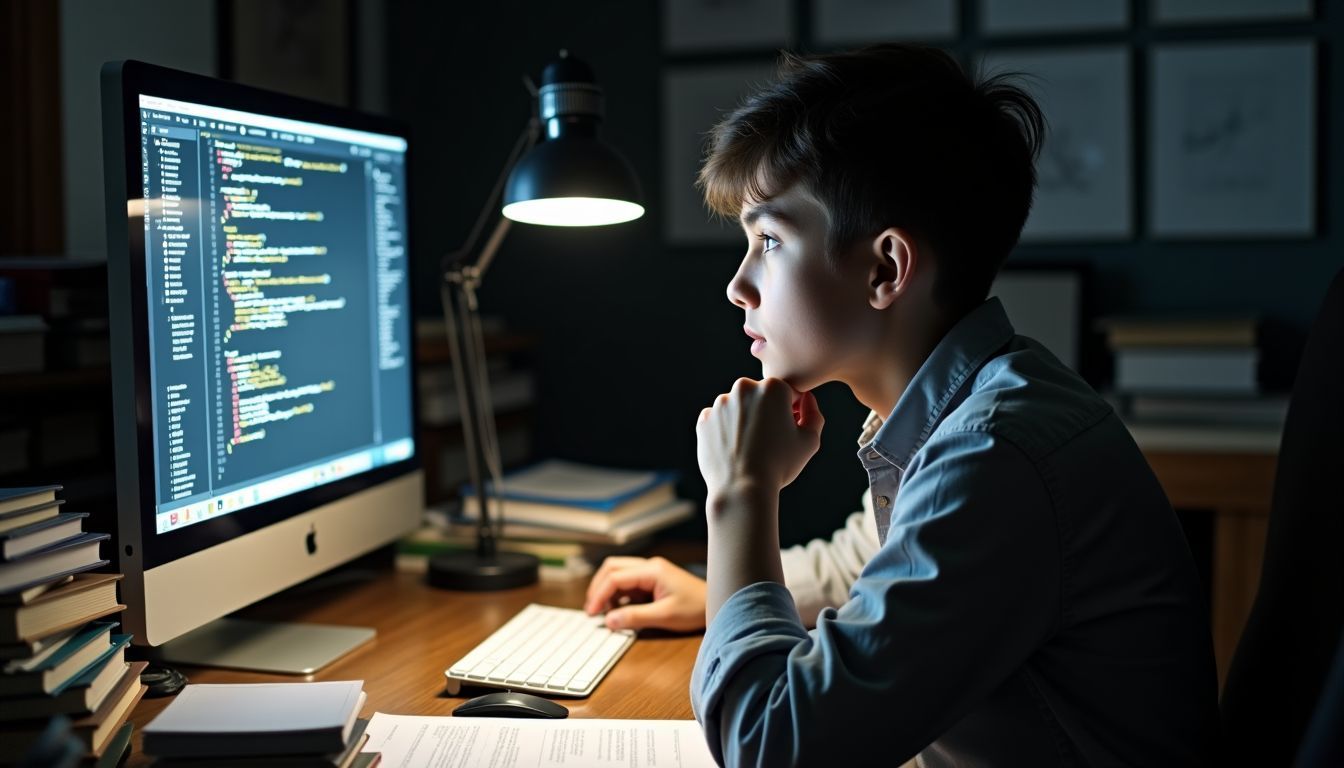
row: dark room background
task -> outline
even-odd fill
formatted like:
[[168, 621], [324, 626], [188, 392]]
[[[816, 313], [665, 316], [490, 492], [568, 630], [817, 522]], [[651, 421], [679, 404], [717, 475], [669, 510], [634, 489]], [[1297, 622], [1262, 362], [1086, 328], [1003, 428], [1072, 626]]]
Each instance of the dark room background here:
[[[770, 47], [691, 55], [664, 50], [662, 3], [609, 0], [578, 2], [421, 3], [332, 0], [308, 5], [333, 8], [345, 22], [313, 48], [347, 77], [331, 100], [406, 120], [413, 130], [412, 239], [419, 316], [431, 319], [439, 312], [436, 269], [441, 255], [462, 245], [533, 106], [521, 78], [536, 78], [561, 47], [590, 63], [606, 96], [605, 138], [628, 158], [643, 185], [647, 214], [637, 221], [604, 229], [513, 227], [482, 288], [482, 311], [510, 330], [536, 338], [528, 358], [537, 386], [531, 424], [531, 458], [560, 457], [612, 466], [679, 469], [681, 496], [702, 500], [693, 427], [698, 412], [738, 377], [761, 375], [741, 330], [742, 314], [724, 294], [745, 245], [670, 246], [664, 236], [662, 79], [668, 68], [687, 63], [772, 64], [776, 51]], [[1144, 142], [1137, 142], [1133, 161], [1134, 236], [1114, 242], [1021, 245], [1009, 263], [1083, 263], [1091, 268], [1094, 316], [1174, 312], [1258, 314], [1263, 321], [1263, 381], [1272, 389], [1287, 389], [1302, 340], [1331, 276], [1344, 264], [1344, 204], [1335, 186], [1344, 176], [1339, 146], [1344, 70], [1338, 52], [1344, 33], [1340, 4], [1320, 0], [1309, 17], [1170, 27], [1150, 22], [1148, 0], [1131, 1], [1127, 27], [1103, 31], [984, 38], [979, 32], [979, 0], [951, 0], [959, 10], [958, 35], [943, 44], [965, 60], [986, 50], [1120, 44], [1132, 52], [1132, 135], [1144, 133], [1150, 46], [1175, 41], [1311, 40], [1316, 44], [1316, 234], [1297, 239], [1159, 241], [1146, 234]], [[97, 73], [102, 61], [129, 57], [286, 90], [303, 82], [256, 80], [269, 70], [249, 67], [238, 28], [252, 0], [124, 5], [67, 0], [14, 12], [7, 74], [14, 103], [1, 138], [35, 151], [12, 164], [0, 256], [52, 256], [73, 264], [97, 264], [104, 259]], [[833, 383], [817, 393], [827, 424], [820, 454], [782, 498], [785, 544], [827, 533], [858, 504], [866, 479], [855, 458], [855, 437], [867, 411]], [[810, 22], [811, 0], [792, 0], [792, 38], [800, 51], [818, 50]], [[688, 537], [703, 533], [702, 521], [678, 529]], [[110, 474], [101, 490], [110, 498]]]
[[[644, 185], [648, 214], [640, 220], [606, 230], [563, 231], [514, 226], [482, 291], [485, 312], [501, 314], [511, 328], [541, 332], [537, 448], [540, 453], [616, 465], [678, 467], [683, 473], [682, 493], [695, 497], [704, 493], [695, 465], [693, 424], [697, 413], [738, 376], [760, 376], [740, 329], [742, 312], [727, 302], [724, 291], [743, 250], [735, 247], [668, 247], [663, 236], [660, 91], [663, 69], [679, 59], [663, 51], [659, 3], [605, 2], [471, 5], [396, 4], [388, 16], [389, 110], [413, 123], [417, 139], [415, 220], [423, 267], [422, 308], [435, 306], [432, 256], [460, 245], [531, 107], [520, 80], [524, 74], [534, 77], [563, 47], [591, 63], [608, 100], [604, 136], [627, 155]], [[1067, 43], [1129, 43], [1134, 55], [1133, 104], [1144, 104], [1146, 46], [1168, 40], [1312, 38], [1318, 41], [1317, 236], [1295, 240], [1160, 242], [1144, 236], [1143, 205], [1135, 202], [1136, 236], [1115, 244], [1021, 245], [1012, 262], [1083, 262], [1091, 266], [1095, 315], [1177, 312], [1256, 312], [1263, 320], [1264, 381], [1273, 389], [1289, 386], [1301, 340], [1332, 275], [1344, 264], [1344, 207], [1330, 182], [1344, 177], [1337, 141], [1344, 76], [1336, 51], [1344, 31], [1338, 7], [1319, 2], [1314, 20], [1171, 29], [1148, 24], [1145, 2], [1134, 2], [1129, 29], [1067, 36]], [[867, 481], [854, 456], [859, 425], [867, 413], [841, 385], [831, 383], [817, 394], [827, 421], [821, 453], [782, 498], [785, 543], [827, 533], [857, 504]], [[985, 41], [976, 34], [976, 2], [961, 2], [961, 37], [950, 47], [961, 56], [996, 47], [1047, 47], [1061, 36], [1035, 35]], [[696, 61], [772, 62], [772, 50], [696, 55]], [[806, 5], [799, 2], [793, 37], [806, 51], [811, 36]], [[1143, 195], [1145, 163], [1135, 157], [1135, 197]]]

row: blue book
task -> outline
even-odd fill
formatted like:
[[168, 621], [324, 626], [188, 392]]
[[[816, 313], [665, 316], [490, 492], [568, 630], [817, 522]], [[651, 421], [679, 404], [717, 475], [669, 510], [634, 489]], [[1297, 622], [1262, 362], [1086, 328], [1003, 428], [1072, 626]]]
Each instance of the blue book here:
[[[677, 470], [638, 470], [602, 467], [551, 459], [506, 474], [502, 483], [500, 495], [503, 499], [581, 508], [602, 512], [609, 512], [662, 486], [674, 484], [679, 477]], [[472, 499], [475, 494], [472, 484], [465, 484], [460, 491], [464, 499]], [[494, 483], [487, 481], [487, 489], [493, 489]]]
[[63, 488], [59, 485], [48, 485], [44, 486], [0, 488], [0, 517], [16, 511], [45, 504], [55, 500], [55, 493]]
[[27, 554], [8, 562], [0, 563], [0, 592], [14, 592], [70, 574], [92, 569], [104, 565], [108, 562], [100, 558], [99, 548], [101, 542], [110, 538], [109, 534], [85, 533], [78, 536]]
[[24, 721], [61, 714], [77, 718], [96, 712], [127, 677], [138, 678], [147, 666], [147, 662], [126, 663], [125, 649], [131, 639], [131, 635], [113, 635], [112, 643], [94, 663], [57, 691], [50, 694], [0, 700], [0, 721]]
[[17, 508], [0, 514], [0, 531], [7, 531], [29, 525], [36, 522], [54, 517], [59, 513], [59, 506], [65, 502], [59, 499]]
[[[655, 470], [647, 471], [599, 467], [557, 460], [548, 460], [506, 475], [502, 483], [503, 520], [511, 524], [523, 523], [551, 528], [607, 535], [618, 526], [667, 505], [675, 500], [674, 484], [679, 474], [674, 470]], [[480, 502], [469, 484], [463, 488], [462, 518], [469, 521], [480, 519]]]
[[17, 528], [0, 532], [0, 560], [11, 560], [79, 535], [82, 531], [82, 519], [88, 516], [88, 513], [63, 513]]
[[51, 694], [64, 687], [97, 662], [109, 648], [110, 631], [116, 624], [108, 622], [92, 622], [84, 627], [55, 653], [28, 669], [22, 669], [0, 677], [0, 696], [8, 697], [38, 694]]

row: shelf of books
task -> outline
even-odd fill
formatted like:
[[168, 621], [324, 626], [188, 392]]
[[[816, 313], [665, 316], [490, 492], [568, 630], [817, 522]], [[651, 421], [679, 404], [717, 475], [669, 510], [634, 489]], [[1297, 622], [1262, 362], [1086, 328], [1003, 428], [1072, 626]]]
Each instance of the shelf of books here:
[[[459, 400], [449, 354], [445, 324], [439, 319], [421, 318], [416, 323], [417, 388], [419, 410], [417, 436], [425, 479], [426, 501], [431, 504], [443, 504], [456, 498], [458, 488], [468, 475]], [[482, 321], [489, 382], [502, 463], [506, 467], [520, 466], [532, 458], [536, 384], [529, 357], [537, 342], [534, 336], [507, 331], [499, 317], [483, 317]]]
[[[109, 457], [112, 452], [112, 418], [106, 265], [104, 260], [67, 257], [0, 258], [0, 487], [32, 484], [32, 477], [60, 477], [69, 502], [91, 510], [110, 509], [113, 492]], [[90, 522], [108, 529], [107, 521], [96, 515]]]

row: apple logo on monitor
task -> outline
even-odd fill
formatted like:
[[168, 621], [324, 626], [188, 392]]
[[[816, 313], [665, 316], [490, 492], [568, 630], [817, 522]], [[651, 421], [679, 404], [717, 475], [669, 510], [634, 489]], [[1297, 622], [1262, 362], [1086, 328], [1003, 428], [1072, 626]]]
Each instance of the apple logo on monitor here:
[[315, 554], [317, 549], [315, 524], [306, 535], [305, 538], [305, 543], [308, 555], [312, 555]]

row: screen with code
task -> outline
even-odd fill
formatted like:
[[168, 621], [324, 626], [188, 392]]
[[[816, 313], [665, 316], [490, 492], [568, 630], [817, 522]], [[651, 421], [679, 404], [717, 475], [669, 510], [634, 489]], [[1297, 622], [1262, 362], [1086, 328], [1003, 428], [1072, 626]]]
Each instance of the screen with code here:
[[164, 533], [411, 457], [414, 452], [409, 356], [411, 352], [405, 195], [405, 140], [399, 137], [266, 116], [142, 95], [139, 101], [145, 247], [156, 498], [156, 532]]

